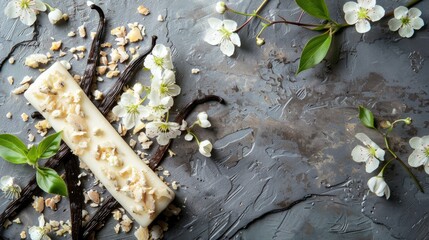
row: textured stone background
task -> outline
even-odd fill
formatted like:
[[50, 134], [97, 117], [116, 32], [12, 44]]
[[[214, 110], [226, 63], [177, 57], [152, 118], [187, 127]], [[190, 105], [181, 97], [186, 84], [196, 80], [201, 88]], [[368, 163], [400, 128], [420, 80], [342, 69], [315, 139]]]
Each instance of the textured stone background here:
[[[295, 76], [299, 55], [306, 41], [314, 33], [291, 26], [276, 26], [266, 31], [267, 44], [261, 48], [255, 46], [253, 38], [258, 30], [257, 21], [253, 22], [241, 32], [242, 46], [231, 59], [221, 54], [219, 48], [210, 46], [202, 40], [209, 17], [223, 17], [214, 12], [215, 0], [133, 1], [95, 0], [106, 11], [109, 29], [137, 21], [145, 25], [148, 35], [159, 35], [159, 42], [173, 48], [173, 58], [183, 94], [176, 98], [176, 108], [180, 108], [192, 99], [203, 94], [216, 94], [226, 98], [228, 106], [209, 104], [198, 108], [208, 112], [214, 128], [198, 132], [216, 144], [212, 159], [199, 154], [196, 146], [181, 139], [174, 141], [172, 149], [178, 156], [164, 160], [163, 166], [172, 173], [167, 181], [178, 180], [183, 187], [177, 192], [176, 205], [183, 207], [178, 220], [170, 221], [166, 239], [415, 239], [429, 239], [429, 195], [420, 193], [398, 163], [388, 169], [386, 179], [392, 191], [391, 199], [387, 201], [368, 192], [366, 182], [373, 174], [365, 173], [364, 166], [351, 161], [350, 152], [357, 143], [353, 136], [358, 132], [372, 133], [358, 124], [356, 107], [361, 104], [370, 107], [376, 115], [388, 119], [412, 117], [414, 121], [411, 127], [400, 127], [393, 133], [395, 146], [404, 160], [412, 152], [407, 142], [410, 137], [428, 135], [428, 82], [429, 70], [427, 66], [429, 32], [426, 26], [411, 39], [402, 39], [395, 33], [388, 32], [386, 20], [374, 24], [372, 31], [361, 36], [350, 27], [337, 36], [328, 60], [316, 68]], [[88, 32], [95, 30], [98, 19], [82, 0], [64, 1], [50, 1], [70, 15], [70, 22], [53, 27], [48, 21], [46, 13], [40, 16], [38, 42], [15, 51], [14, 56], [17, 61], [14, 65], [6, 64], [0, 72], [0, 131], [15, 134], [25, 139], [29, 131], [35, 134], [33, 120], [23, 123], [19, 116], [22, 112], [31, 113], [33, 109], [22, 96], [9, 95], [25, 75], [37, 77], [39, 73], [23, 65], [25, 57], [32, 53], [45, 53], [50, 49], [51, 37], [62, 41], [66, 49], [84, 44], [89, 48], [90, 39], [70, 38], [65, 35], [85, 22]], [[30, 38], [34, 29], [8, 19], [0, 13], [0, 58], [4, 57], [14, 43]], [[271, 17], [281, 15], [293, 21], [301, 14], [294, 1], [272, 0], [262, 13]], [[18, 215], [25, 224], [12, 226], [0, 233], [6, 239], [17, 239], [17, 234], [28, 226], [37, 225], [37, 215], [31, 206]], [[29, 167], [15, 166], [0, 160], [0, 175], [14, 175], [21, 186], [25, 185], [34, 172]], [[116, 222], [112, 218], [98, 234], [99, 239], [134, 239], [132, 234], [115, 235], [113, 228]], [[57, 212], [45, 210], [46, 219], [64, 220], [69, 218], [68, 202], [64, 198]], [[256, 8], [260, 1], [241, 1], [232, 1], [231, 6], [241, 11], [250, 11]], [[329, 1], [330, 13], [342, 20], [342, 6], [345, 1]], [[72, 59], [72, 72], [82, 74], [86, 61], [75, 61], [69, 53], [64, 59]], [[429, 176], [421, 169], [414, 170], [425, 189], [429, 193]], [[142, 2], [153, 12], [147, 17], [140, 16], [135, 10]], [[417, 6], [422, 10], [425, 23], [429, 22], [429, 2], [425, 1]], [[377, 1], [389, 11], [406, 1]], [[98, 87], [105, 91], [115, 80], [107, 80]], [[148, 76], [142, 73], [134, 80], [148, 83]], [[11, 87], [5, 79], [12, 74], [17, 81]], [[191, 68], [201, 68], [200, 75], [191, 75]], [[0, 201], [0, 210], [4, 209], [8, 202], [3, 197]], [[226, 15], [240, 23], [245, 20], [241, 17]], [[10, 111], [15, 115], [12, 120], [6, 119], [5, 114]], [[166, 22], [155, 21], [159, 14], [165, 16]], [[91, 188], [92, 180], [87, 179], [86, 189]], [[310, 22], [315, 20], [307, 16], [301, 21]], [[150, 43], [146, 40], [139, 44], [143, 48]], [[383, 140], [371, 134], [381, 146]], [[1, 1], [0, 10], [5, 7], [7, 1]], [[113, 42], [113, 37], [107, 33], [107, 41]]]

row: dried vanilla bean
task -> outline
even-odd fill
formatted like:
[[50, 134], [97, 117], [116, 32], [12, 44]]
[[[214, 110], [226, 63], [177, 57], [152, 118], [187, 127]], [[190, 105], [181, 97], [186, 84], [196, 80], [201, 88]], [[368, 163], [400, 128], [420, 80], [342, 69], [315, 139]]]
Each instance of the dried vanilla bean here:
[[[96, 230], [102, 227], [107, 220], [111, 213], [114, 209], [120, 206], [118, 202], [114, 198], [110, 196], [105, 202], [102, 208], [99, 209], [87, 224], [85, 227], [84, 235], [84, 239], [95, 239], [94, 235]], [[194, 100], [183, 108], [176, 117], [175, 121], [180, 124], [198, 105], [208, 102], [215, 101], [225, 105], [225, 100], [218, 96], [212, 95], [208, 95]], [[164, 146], [159, 146], [156, 152], [150, 161], [149, 165], [152, 170], [156, 168], [163, 159], [172, 141], [171, 139], [168, 144]]]

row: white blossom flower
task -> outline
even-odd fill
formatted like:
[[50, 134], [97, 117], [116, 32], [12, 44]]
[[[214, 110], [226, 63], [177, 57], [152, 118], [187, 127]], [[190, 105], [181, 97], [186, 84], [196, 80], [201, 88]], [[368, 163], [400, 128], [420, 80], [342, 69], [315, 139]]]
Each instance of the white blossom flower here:
[[188, 125], [188, 123], [184, 120], [182, 120], [182, 123], [180, 129], [182, 131], [186, 130], [186, 129]]
[[51, 24], [55, 24], [62, 19], [63, 19], [63, 14], [61, 10], [57, 8], [55, 8], [55, 9], [49, 12], [48, 17], [48, 18], [51, 23]]
[[43, 214], [38, 218], [39, 224], [39, 226], [34, 226], [30, 227], [28, 232], [31, 240], [49, 240], [51, 239], [47, 234], [48, 231], [46, 230], [45, 225], [44, 215]]
[[147, 109], [142, 106], [141, 103], [141, 99], [137, 96], [128, 92], [125, 92], [121, 97], [120, 101], [119, 101], [118, 105], [113, 108], [112, 111], [115, 115], [121, 118], [125, 128], [130, 129], [134, 127], [146, 113], [145, 112]]
[[425, 136], [421, 138], [419, 137], [414, 137], [410, 139], [409, 143], [410, 145], [414, 150], [411, 154], [408, 159], [408, 162], [411, 167], [418, 167], [423, 165], [426, 173], [429, 174], [429, 136]]
[[150, 121], [163, 119], [164, 115], [168, 112], [173, 105], [174, 103], [173, 99], [169, 96], [162, 98], [159, 97], [159, 95], [155, 95], [155, 97], [151, 98], [149, 104], [145, 107], [146, 111], [144, 111], [143, 116], [143, 118]]
[[363, 133], [358, 133], [354, 136], [358, 139], [364, 144], [364, 146], [358, 145], [353, 149], [351, 154], [354, 161], [359, 162], [365, 162], [366, 164], [366, 172], [370, 173], [377, 169], [379, 165], [379, 160], [384, 162], [384, 159], [385, 151], [382, 149], [375, 143], [366, 135]]
[[232, 56], [235, 50], [235, 45], [239, 47], [241, 46], [241, 42], [238, 34], [234, 32], [237, 27], [237, 22], [230, 20], [222, 20], [214, 18], [208, 18], [208, 22], [211, 28], [208, 31], [204, 39], [206, 42], [212, 45], [219, 45], [220, 43], [220, 48], [223, 53], [228, 56]]
[[355, 24], [356, 31], [360, 33], [364, 33], [368, 32], [371, 28], [369, 20], [373, 22], [380, 20], [385, 14], [385, 11], [382, 6], [376, 5], [376, 0], [357, 0], [357, 2], [346, 2], [343, 7], [343, 11], [345, 12], [345, 19], [348, 24], [353, 25]]
[[216, 11], [221, 14], [224, 14], [226, 10], [226, 6], [225, 2], [221, 1], [219, 2], [217, 2], [216, 7]]
[[171, 96], [173, 97], [179, 95], [181, 91], [181, 88], [176, 84], [175, 79], [175, 75], [173, 71], [166, 69], [162, 74], [161, 76], [156, 76], [156, 74], [152, 80], [151, 87], [151, 92], [149, 98], [151, 100], [156, 97], [158, 97], [163, 98], [167, 96]]
[[171, 49], [161, 44], [156, 44], [151, 54], [147, 56], [144, 62], [144, 66], [149, 69], [150, 69], [152, 74], [159, 77], [161, 76], [163, 70], [167, 69], [168, 70], [172, 70], [174, 66], [173, 66], [171, 58]]
[[193, 136], [191, 133], [187, 133], [184, 138], [186, 141], [192, 141], [194, 137]]
[[4, 12], [8, 18], [20, 18], [21, 22], [29, 26], [31, 26], [35, 22], [37, 18], [36, 15], [40, 11], [46, 11], [47, 8], [45, 4], [40, 0], [11, 0], [7, 5], [4, 10]]
[[143, 85], [140, 83], [136, 83], [133, 87], [132, 89], [135, 94], [139, 96], [140, 95], [143, 93], [144, 89]]
[[154, 122], [149, 122], [146, 126], [146, 134], [149, 138], [153, 138], [156, 137], [158, 144], [162, 145], [166, 145], [168, 144], [170, 139], [174, 139], [175, 138], [181, 134], [180, 127], [179, 123], [172, 122], [152, 121]]
[[205, 140], [199, 143], [199, 152], [203, 155], [207, 157], [211, 157], [211, 152], [213, 148], [213, 147], [210, 141], [209, 140]]
[[208, 121], [208, 116], [206, 112], [201, 112], [197, 115], [198, 121], [197, 119], [197, 124], [201, 126], [200, 127], [204, 128], [208, 128], [212, 126], [211, 125], [210, 121]]
[[394, 18], [390, 19], [388, 23], [390, 31], [398, 31], [401, 37], [410, 38], [414, 34], [414, 30], [420, 30], [424, 25], [424, 20], [420, 17], [422, 13], [419, 9], [415, 8], [409, 9], [403, 6], [399, 6], [394, 11]]
[[4, 193], [5, 194], [4, 196], [8, 199], [16, 199], [20, 196], [21, 190], [21, 188], [16, 184], [14, 184], [13, 179], [13, 177], [9, 176], [3, 176], [0, 180], [0, 188]]
[[382, 173], [381, 171], [378, 175], [373, 177], [368, 180], [367, 184], [371, 192], [375, 193], [378, 197], [386, 196], [386, 200], [390, 198], [390, 189], [383, 177]]

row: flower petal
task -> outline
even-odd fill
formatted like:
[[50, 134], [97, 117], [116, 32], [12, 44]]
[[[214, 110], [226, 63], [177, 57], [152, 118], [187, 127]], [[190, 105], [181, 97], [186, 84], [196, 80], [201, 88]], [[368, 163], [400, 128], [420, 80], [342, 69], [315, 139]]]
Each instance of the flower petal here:
[[389, 29], [392, 31], [397, 31], [402, 25], [402, 24], [401, 20], [395, 19], [397, 18], [393, 18], [389, 20], [388, 23]]
[[34, 0], [34, 5], [30, 7], [33, 9], [40, 11], [46, 11], [47, 8], [45, 4], [40, 0]]
[[348, 24], [352, 25], [357, 23], [358, 19], [358, 17], [357, 12], [346, 12], [345, 15], [345, 20]]
[[414, 30], [411, 26], [407, 25], [402, 26], [399, 30], [399, 34], [401, 37], [408, 38], [412, 37], [413, 33], [414, 35]]
[[221, 29], [223, 24], [223, 21], [219, 19], [215, 18], [209, 18], [208, 21], [209, 24], [212, 29], [217, 30]]
[[356, 162], [366, 162], [368, 158], [369, 154], [368, 149], [360, 145], [357, 145], [352, 151], [351, 155], [353, 160]]
[[366, 163], [366, 164], [365, 168], [367, 173], [370, 173], [377, 169], [379, 165], [379, 161], [376, 159], [372, 157], [370, 157]]
[[376, 0], [357, 0], [358, 5], [363, 8], [367, 9], [371, 9], [375, 6], [376, 2]]
[[408, 16], [411, 18], [415, 18], [420, 17], [422, 13], [419, 9], [415, 8], [410, 8], [408, 12]]
[[411, 148], [416, 149], [420, 148], [424, 145], [423, 144], [422, 138], [418, 137], [414, 137], [409, 140], [409, 145], [410, 143]]
[[360, 33], [365, 33], [369, 31], [370, 31], [371, 27], [369, 21], [368, 21], [364, 19], [360, 20], [358, 20], [355, 26], [357, 32]]
[[235, 48], [232, 42], [228, 40], [225, 40], [221, 42], [220, 48], [222, 52], [223, 53], [229, 57], [233, 55], [234, 53]]
[[386, 199], [389, 199], [390, 197], [390, 189], [388, 185], [386, 183], [386, 187], [384, 193], [386, 197]]
[[125, 116], [126, 112], [126, 110], [123, 106], [119, 105], [115, 106], [112, 110], [112, 111], [117, 117], [121, 117]]
[[396, 19], [400, 19], [406, 16], [408, 12], [408, 9], [407, 8], [403, 6], [401, 6], [397, 7], [394, 11], [394, 16]]
[[368, 181], [367, 183], [368, 187], [372, 193], [373, 192], [374, 192], [375, 189], [377, 184], [377, 177], [371, 177]]
[[241, 43], [239, 35], [237, 33], [233, 33], [230, 35], [230, 39], [233, 44], [239, 47], [241, 46]]
[[206, 34], [204, 40], [205, 41], [211, 45], [217, 45], [221, 43], [223, 38], [223, 37], [222, 33], [216, 30], [210, 29], [209, 29]]
[[418, 18], [413, 19], [411, 25], [413, 29], [417, 30], [421, 29], [424, 25], [424, 22], [422, 18], [418, 17]]
[[168, 54], [168, 50], [164, 45], [160, 44], [156, 44], [153, 50], [152, 49], [152, 54], [155, 56], [162, 58], [163, 58]]
[[356, 2], [348, 1], [350, 2], [346, 2], [343, 7], [343, 11], [346, 13], [350, 12], [354, 12], [356, 13], [358, 11], [359, 7], [357, 3]]
[[423, 148], [421, 148], [413, 151], [408, 158], [408, 162], [411, 167], [418, 167], [422, 165], [427, 164], [429, 160], [427, 156], [426, 156]]
[[33, 10], [29, 9], [24, 9], [21, 13], [20, 19], [22, 23], [29, 26], [33, 25], [37, 18], [35, 12]]
[[386, 182], [382, 179], [378, 178], [377, 180], [377, 184], [375, 186], [374, 192], [376, 195], [380, 197], [384, 195], [385, 189], [387, 186]]
[[125, 128], [128, 130], [132, 128], [136, 125], [137, 119], [137, 114], [126, 114], [125, 117], [122, 118], [122, 122]]
[[426, 164], [424, 167], [425, 172], [428, 174], [429, 174], [429, 164]]
[[7, 5], [4, 10], [5, 15], [9, 18], [16, 18], [20, 16], [22, 11], [20, 7], [19, 9], [18, 3], [17, 3], [14, 1], [10, 1]]
[[378, 5], [375, 6], [375, 7], [368, 11], [368, 16], [370, 19], [370, 20], [374, 22], [379, 20], [385, 15], [385, 11], [384, 8]]
[[171, 138], [169, 138], [163, 134], [160, 135], [156, 138], [159, 145], [164, 146], [168, 144], [170, 139]]
[[385, 152], [384, 150], [380, 148], [376, 148], [375, 155], [375, 157], [379, 160], [384, 161]]
[[236, 30], [237, 28], [237, 23], [235, 21], [231, 20], [224, 20], [223, 23], [224, 28], [230, 32], [232, 32]]

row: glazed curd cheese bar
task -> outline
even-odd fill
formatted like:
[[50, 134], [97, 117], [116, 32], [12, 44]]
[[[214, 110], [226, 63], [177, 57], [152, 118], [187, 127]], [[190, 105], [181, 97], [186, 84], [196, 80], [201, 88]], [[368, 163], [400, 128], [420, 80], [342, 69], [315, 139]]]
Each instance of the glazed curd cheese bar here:
[[90, 100], [62, 64], [57, 62], [39, 76], [24, 94], [26, 98], [48, 121], [56, 131], [63, 131], [62, 138], [72, 151], [76, 155], [84, 162], [111, 194], [141, 226], [147, 227], [157, 215], [165, 209], [174, 198], [174, 193], [136, 154], [117, 132]]

